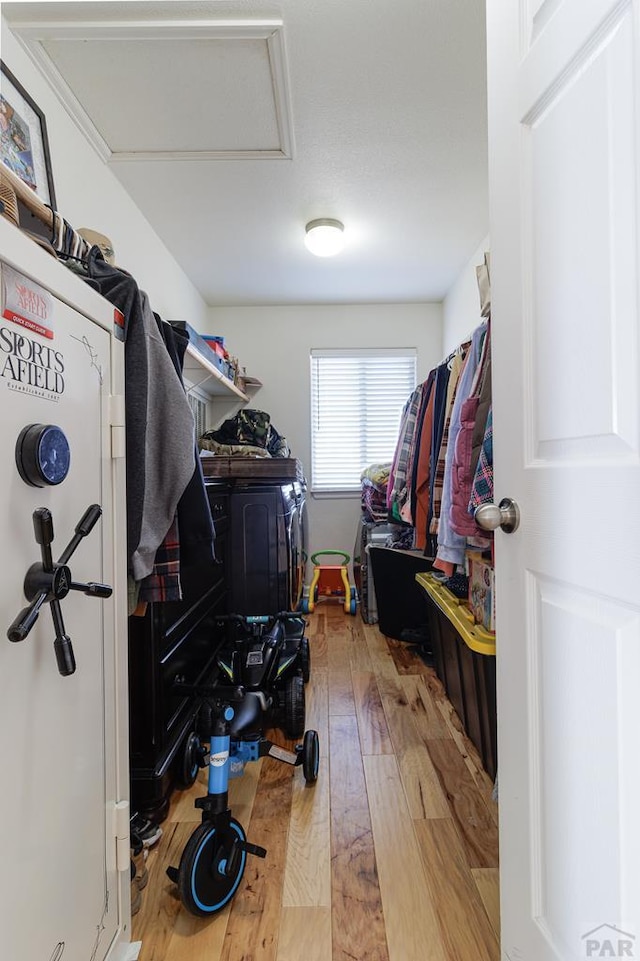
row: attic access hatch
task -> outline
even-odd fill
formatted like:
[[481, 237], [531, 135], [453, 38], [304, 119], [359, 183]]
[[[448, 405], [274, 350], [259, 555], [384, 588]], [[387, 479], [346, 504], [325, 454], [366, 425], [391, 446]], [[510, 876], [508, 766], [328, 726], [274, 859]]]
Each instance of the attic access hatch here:
[[[11, 20], [11, 30], [44, 75], [71, 117], [105, 162], [170, 161], [291, 158], [294, 153], [288, 72], [282, 19], [246, 20], [222, 20], [126, 22], [121, 20], [33, 22]], [[132, 103], [131, 90], [135, 90], [135, 111], [122, 108]]]

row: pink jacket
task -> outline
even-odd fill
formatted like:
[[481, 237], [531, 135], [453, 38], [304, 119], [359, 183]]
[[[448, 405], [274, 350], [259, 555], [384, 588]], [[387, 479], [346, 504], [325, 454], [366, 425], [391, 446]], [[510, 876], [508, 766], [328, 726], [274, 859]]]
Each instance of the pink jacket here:
[[490, 328], [486, 336], [482, 354], [470, 396], [462, 405], [460, 417], [460, 429], [456, 438], [455, 449], [452, 468], [452, 489], [450, 515], [451, 528], [461, 536], [476, 537], [483, 534], [468, 509], [476, 470], [479, 452], [478, 446], [474, 446], [474, 435], [479, 414], [486, 419], [490, 402], [490, 378], [491, 374], [490, 349]]

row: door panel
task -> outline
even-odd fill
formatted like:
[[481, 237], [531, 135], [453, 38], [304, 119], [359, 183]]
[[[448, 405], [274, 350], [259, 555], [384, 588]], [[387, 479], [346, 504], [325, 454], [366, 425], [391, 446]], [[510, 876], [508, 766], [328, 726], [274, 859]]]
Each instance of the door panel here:
[[[3, 318], [2, 375], [0, 382], [2, 417], [0, 432], [5, 453], [0, 463], [0, 486], [5, 498], [5, 509], [0, 515], [0, 538], [5, 550], [1, 603], [0, 690], [3, 723], [0, 727], [0, 756], [3, 760], [4, 784], [0, 802], [4, 869], [0, 881], [3, 956], [20, 961], [49, 961], [58, 944], [64, 944], [63, 961], [92, 961], [104, 957], [118, 927], [114, 833], [107, 799], [116, 797], [115, 720], [113, 705], [114, 638], [113, 600], [100, 600], [72, 591], [61, 602], [66, 632], [72, 639], [77, 666], [75, 674], [63, 678], [58, 672], [53, 647], [54, 629], [49, 605], [45, 605], [27, 639], [11, 645], [5, 631], [26, 602], [22, 587], [27, 568], [41, 557], [34, 535], [32, 512], [44, 506], [53, 512], [54, 538], [52, 550], [54, 561], [61, 555], [85, 509], [92, 503], [105, 505], [105, 514], [68, 561], [75, 582], [111, 581], [113, 573], [113, 541], [102, 525], [112, 523], [108, 426], [104, 421], [110, 382], [110, 335], [58, 300], [54, 300], [54, 336], [50, 341]], [[16, 470], [14, 451], [19, 431], [30, 423], [51, 423], [63, 428], [72, 454], [68, 476], [57, 487], [28, 487]], [[37, 379], [29, 365], [42, 359], [45, 344], [55, 351], [58, 376], [54, 390], [36, 389], [31, 382]]]
[[638, 313], [638, 146], [640, 135], [638, 88], [639, 10], [635, 0], [487, 0], [495, 467], [496, 501], [510, 496], [521, 506], [521, 527], [513, 534], [496, 533], [500, 829], [503, 957], [512, 961], [577, 961], [591, 957], [635, 957], [640, 949], [640, 893], [640, 829], [634, 806], [639, 793], [640, 667], [640, 461]]
[[[534, 852], [532, 879], [533, 914], [561, 958], [575, 956], [570, 952], [578, 933], [588, 932], [604, 919], [619, 916], [621, 892], [621, 868], [625, 839], [620, 817], [618, 787], [622, 757], [617, 749], [618, 731], [617, 702], [620, 696], [618, 678], [630, 667], [640, 622], [640, 613], [567, 583], [529, 575], [528, 593], [536, 626], [530, 637], [531, 687], [536, 695], [532, 705], [531, 771], [534, 790], [531, 845]], [[586, 883], [596, 863], [604, 883]], [[594, 779], [594, 757], [598, 757], [597, 775]], [[578, 678], [575, 665], [582, 664]]]
[[633, 67], [632, 20], [630, 11], [601, 41], [588, 63], [567, 72], [549, 100], [545, 91], [526, 117], [523, 165], [529, 177], [524, 189], [531, 207], [524, 237], [525, 277], [531, 283], [531, 302], [527, 311], [529, 378], [535, 385], [533, 458], [549, 459], [630, 453], [637, 450], [638, 385], [634, 360], [637, 355], [636, 307], [637, 271], [633, 244], [636, 212], [628, 197], [634, 197], [637, 160], [634, 139], [634, 106], [630, 81]]

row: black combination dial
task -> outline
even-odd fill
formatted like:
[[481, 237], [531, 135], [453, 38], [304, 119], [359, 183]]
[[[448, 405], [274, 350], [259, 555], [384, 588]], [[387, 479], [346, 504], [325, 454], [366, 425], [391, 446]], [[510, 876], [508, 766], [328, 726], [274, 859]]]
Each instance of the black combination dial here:
[[17, 468], [22, 479], [31, 486], [36, 487], [54, 486], [60, 484], [67, 476], [70, 466], [70, 449], [66, 436], [60, 427], [54, 425], [32, 424], [24, 428], [17, 439], [15, 454]]

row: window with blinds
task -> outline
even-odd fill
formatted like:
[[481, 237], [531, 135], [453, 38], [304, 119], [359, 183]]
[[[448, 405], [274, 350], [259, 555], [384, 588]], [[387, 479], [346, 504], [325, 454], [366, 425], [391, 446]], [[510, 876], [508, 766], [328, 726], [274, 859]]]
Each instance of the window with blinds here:
[[402, 409], [416, 385], [416, 350], [410, 349], [393, 349], [311, 350], [312, 464], [312, 490], [318, 492], [359, 491], [362, 470], [371, 464], [391, 462], [397, 443]]
[[188, 393], [187, 397], [194, 417], [195, 435], [197, 441], [205, 432], [206, 428], [206, 402], [197, 397], [192, 393]]

